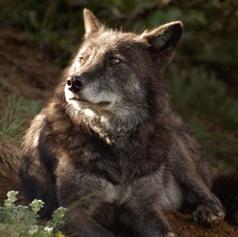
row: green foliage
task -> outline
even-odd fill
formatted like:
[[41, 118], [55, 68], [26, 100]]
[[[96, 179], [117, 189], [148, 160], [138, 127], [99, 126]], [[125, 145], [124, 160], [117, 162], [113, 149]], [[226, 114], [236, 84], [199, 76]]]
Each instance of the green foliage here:
[[2, 111], [2, 114], [0, 118], [0, 131], [3, 135], [16, 141], [18, 140], [18, 138], [22, 137], [22, 132], [25, 130], [27, 123], [32, 116], [38, 112], [39, 112], [40, 106], [39, 102], [35, 101], [29, 101], [22, 98], [19, 98], [13, 95], [7, 98], [6, 105], [4, 111]]
[[62, 233], [58, 232], [54, 232], [56, 228], [63, 224], [63, 219], [65, 215], [67, 210], [64, 208], [58, 208], [54, 213], [51, 220], [50, 220], [44, 224], [40, 224], [38, 220], [39, 216], [38, 214], [41, 209], [45, 204], [40, 200], [34, 200], [29, 206], [19, 205], [16, 204], [17, 199], [16, 197], [18, 192], [14, 191], [9, 191], [3, 207], [0, 207], [0, 236], [17, 237], [65, 237]]
[[179, 112], [183, 114], [193, 131], [195, 135], [200, 141], [214, 163], [218, 168], [223, 168], [228, 165], [230, 166], [238, 164], [235, 158], [238, 156], [237, 139], [233, 132], [238, 126], [238, 100], [228, 95], [228, 91], [224, 82], [217, 79], [214, 73], [209, 73], [202, 68], [193, 68], [189, 70], [180, 69], [176, 67], [173, 67], [168, 75], [167, 79], [172, 101]]
[[212, 122], [214, 125], [218, 125], [222, 126], [226, 129], [232, 130], [238, 127], [238, 101], [228, 95], [227, 89], [225, 83], [216, 79], [215, 73], [207, 73], [204, 69], [200, 68], [193, 68], [188, 71], [184, 70], [185, 69], [180, 70], [177, 68], [173, 68], [169, 76], [170, 87], [172, 98], [175, 104], [181, 112], [185, 114], [186, 117], [203, 117], [208, 121]]
[[197, 61], [202, 61], [207, 60], [228, 66], [235, 63], [235, 58], [238, 59], [238, 43], [237, 39], [238, 35], [237, 26], [238, 28], [237, 14], [238, 2], [231, 0], [224, 1], [218, 0], [209, 1], [201, 0], [182, 1], [160, 0], [150, 0], [146, 1], [140, 0], [104, 0], [100, 1], [90, 0], [79, 1], [75, 0], [48, 0], [36, 1], [26, 0], [22, 1], [10, 0], [3, 0], [0, 4], [0, 20], [2, 24], [8, 25], [19, 28], [31, 33], [39, 41], [40, 46], [48, 44], [54, 45], [68, 52], [73, 50], [75, 45], [79, 40], [84, 31], [82, 19], [82, 10], [85, 6], [91, 9], [104, 21], [108, 22], [112, 25], [123, 26], [130, 29], [135, 29], [141, 32], [146, 27], [153, 27], [165, 22], [176, 20], [182, 20], [185, 25], [185, 35], [183, 39], [184, 44], [180, 51], [183, 56]]

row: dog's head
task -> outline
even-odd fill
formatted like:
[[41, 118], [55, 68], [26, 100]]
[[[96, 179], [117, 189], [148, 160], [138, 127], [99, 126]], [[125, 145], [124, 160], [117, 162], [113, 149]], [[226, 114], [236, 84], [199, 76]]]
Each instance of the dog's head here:
[[109, 119], [118, 119], [126, 123], [130, 122], [135, 124], [144, 119], [148, 114], [150, 107], [152, 90], [154, 90], [152, 81], [159, 77], [160, 73], [171, 58], [182, 33], [182, 23], [178, 21], [172, 22], [161, 26], [150, 31], [146, 31], [141, 34], [137, 34], [111, 30], [106, 28], [89, 10], [85, 9], [84, 13], [85, 35], [82, 43], [67, 72], [67, 77], [65, 83], [65, 97], [67, 102], [76, 110], [87, 110], [89, 115], [97, 114], [99, 116], [102, 114]]

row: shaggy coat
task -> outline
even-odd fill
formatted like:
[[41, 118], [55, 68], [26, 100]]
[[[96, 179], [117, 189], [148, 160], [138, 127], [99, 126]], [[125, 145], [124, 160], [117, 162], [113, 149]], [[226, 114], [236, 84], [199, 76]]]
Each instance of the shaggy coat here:
[[140, 35], [106, 29], [89, 10], [84, 10], [85, 34], [84, 40], [61, 81], [47, 104], [35, 118], [26, 134], [23, 144], [24, 154], [20, 175], [24, 192], [29, 201], [35, 198], [43, 200], [46, 204], [41, 216], [49, 216], [56, 207], [61, 206], [70, 208], [62, 230], [73, 236], [92, 237], [112, 237], [113, 233], [109, 229], [115, 222], [128, 226], [136, 236], [146, 237], [175, 236], [174, 232], [162, 214], [163, 210], [176, 210], [186, 208], [193, 211], [194, 221], [209, 225], [224, 219], [224, 210], [218, 198], [211, 192], [212, 172], [204, 157], [197, 142], [171, 104], [165, 88], [162, 75], [165, 67], [171, 59], [182, 32], [182, 22], [173, 22], [161, 26], [151, 31], [146, 31]]

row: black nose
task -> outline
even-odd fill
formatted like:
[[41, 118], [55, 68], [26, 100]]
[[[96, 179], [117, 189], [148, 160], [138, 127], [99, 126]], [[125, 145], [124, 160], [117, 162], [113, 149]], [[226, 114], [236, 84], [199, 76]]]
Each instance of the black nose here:
[[83, 87], [82, 77], [80, 76], [75, 75], [73, 76], [72, 76], [68, 79], [66, 83], [67, 83], [68, 89], [75, 93], [81, 90]]

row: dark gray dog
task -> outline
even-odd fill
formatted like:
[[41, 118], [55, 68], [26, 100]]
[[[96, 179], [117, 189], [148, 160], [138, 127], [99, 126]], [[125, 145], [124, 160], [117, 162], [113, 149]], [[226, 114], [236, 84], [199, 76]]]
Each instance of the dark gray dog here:
[[217, 197], [211, 191], [213, 176], [209, 166], [201, 153], [198, 143], [190, 134], [183, 121], [173, 108], [165, 89], [162, 74], [173, 55], [175, 48], [181, 37], [183, 26], [181, 22], [177, 21], [163, 25], [151, 31], [146, 31], [140, 35], [107, 29], [89, 10], [84, 9], [84, 20], [86, 32], [82, 43], [63, 79], [46, 106], [34, 119], [24, 141], [24, 159], [20, 173], [24, 192], [29, 201], [35, 198], [45, 200], [46, 206], [41, 214], [46, 217], [58, 206], [71, 207], [65, 222], [64, 231], [74, 236], [89, 237], [113, 237], [109, 229], [113, 222], [128, 226], [137, 237], [169, 237], [176, 236], [162, 213], [163, 210], [177, 210], [185, 207], [193, 212], [194, 220], [206, 225], [216, 223], [224, 218], [224, 209]]

